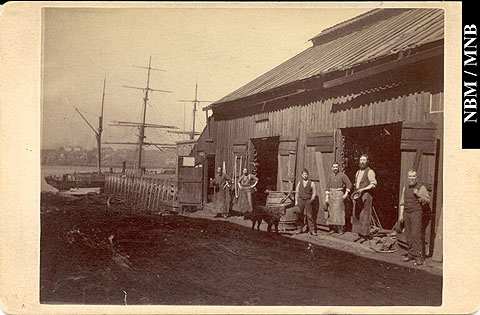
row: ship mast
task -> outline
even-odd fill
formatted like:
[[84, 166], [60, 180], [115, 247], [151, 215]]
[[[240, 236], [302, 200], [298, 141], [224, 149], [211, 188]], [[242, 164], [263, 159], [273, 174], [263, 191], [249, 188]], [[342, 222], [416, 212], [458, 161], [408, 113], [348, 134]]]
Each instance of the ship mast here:
[[[212, 103], [214, 101], [198, 100], [198, 83], [196, 83], [195, 88], [195, 96], [194, 100], [177, 100], [180, 102], [188, 102], [193, 103], [192, 118], [192, 131], [185, 131], [184, 129], [183, 133], [189, 134], [191, 139], [193, 140], [195, 135], [199, 134], [195, 132], [195, 125], [197, 106], [201, 104], [200, 103], [204, 102], [208, 103]], [[184, 115], [185, 117], [185, 113], [184, 111]], [[175, 133], [179, 133], [181, 132], [177, 132]]]
[[138, 124], [139, 130], [138, 147], [137, 170], [140, 174], [142, 170], [142, 159], [143, 147], [145, 143], [145, 139], [146, 117], [147, 105], [149, 100], [149, 96], [150, 92], [155, 92], [172, 93], [170, 91], [155, 89], [150, 88], [150, 75], [152, 70], [157, 71], [164, 71], [166, 70], [156, 69], [151, 67], [151, 55], [150, 57], [148, 67], [138, 66], [134, 66], [140, 68], [147, 69], [147, 80], [145, 88], [128, 86], [123, 86], [127, 88], [138, 89], [145, 91], [144, 92], [142, 116], [142, 122]]
[[[144, 141], [142, 146], [154, 146], [158, 149], [162, 151], [165, 149], [174, 149], [176, 146], [172, 143], [156, 143], [149, 141]], [[126, 121], [113, 121], [109, 126], [122, 127], [136, 127], [140, 128], [142, 125], [142, 123]], [[150, 123], [144, 123], [143, 126], [144, 128], [163, 129], [179, 129], [179, 127], [167, 125], [163, 125]], [[112, 142], [103, 142], [104, 144], [117, 145], [134, 145], [138, 146], [138, 142], [123, 142], [116, 141]], [[174, 132], [169, 130], [168, 132]], [[146, 138], [146, 136], [143, 137]]]
[[101, 143], [101, 139], [103, 128], [103, 121], [104, 105], [105, 93], [106, 81], [106, 77], [105, 75], [104, 81], [102, 99], [100, 116], [98, 118], [98, 127], [99, 128], [95, 129], [81, 112], [78, 108], [74, 107], [77, 112], [94, 132], [96, 137], [97, 145], [97, 162], [98, 172], [100, 175], [101, 171], [102, 164]]
[[98, 172], [101, 173], [102, 161], [101, 140], [102, 133], [103, 129], [103, 123], [104, 105], [105, 93], [106, 81], [106, 77], [105, 75], [104, 81], [102, 98], [101, 109], [98, 126], [98, 132], [96, 136], [97, 141], [98, 157], [97, 166], [98, 164]]

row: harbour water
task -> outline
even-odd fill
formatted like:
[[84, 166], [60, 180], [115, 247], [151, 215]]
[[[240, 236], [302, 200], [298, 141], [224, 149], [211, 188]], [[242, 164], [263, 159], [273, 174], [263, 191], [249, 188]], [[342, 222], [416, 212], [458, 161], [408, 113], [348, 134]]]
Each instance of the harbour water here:
[[[48, 175], [60, 175], [64, 174], [78, 172], [76, 173], [85, 172], [97, 172], [97, 166], [80, 166], [58, 165], [41, 165], [41, 191], [48, 191], [55, 192], [59, 190], [51, 186], [45, 181], [44, 177]], [[148, 168], [148, 171], [153, 172], [160, 172], [163, 168]], [[102, 172], [109, 172], [111, 167], [106, 167], [102, 169]], [[112, 168], [113, 172], [121, 172], [121, 168]]]

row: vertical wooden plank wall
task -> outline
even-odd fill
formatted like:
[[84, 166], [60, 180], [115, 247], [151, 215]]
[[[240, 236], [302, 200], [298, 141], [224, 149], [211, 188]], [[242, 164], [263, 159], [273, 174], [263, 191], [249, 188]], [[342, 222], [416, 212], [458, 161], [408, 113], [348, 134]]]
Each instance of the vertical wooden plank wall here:
[[[225, 120], [213, 121], [214, 126], [211, 130], [214, 143], [216, 159], [216, 166], [221, 166], [225, 160], [228, 174], [233, 170], [233, 140], [242, 141], [249, 143], [251, 138], [280, 136], [289, 137], [294, 137], [298, 138], [297, 157], [297, 170], [296, 177], [299, 178], [301, 170], [311, 163], [306, 161], [308, 155], [305, 147], [306, 135], [310, 132], [331, 131], [338, 128], [358, 127], [407, 121], [408, 122], [424, 122], [435, 121], [435, 123], [443, 125], [443, 113], [430, 114], [430, 93], [423, 91], [412, 92], [406, 91], [400, 92], [398, 96], [385, 100], [377, 100], [373, 97], [371, 102], [346, 108], [340, 110], [334, 109], [335, 106], [351, 99], [353, 95], [348, 95], [311, 102], [305, 105], [293, 106], [267, 112], [268, 123], [266, 129], [256, 132], [256, 121], [260, 116], [265, 118], [265, 113], [258, 114]], [[238, 105], [238, 111], [242, 110], [241, 105]], [[443, 132], [439, 137], [443, 136]]]
[[[438, 153], [437, 161], [429, 161], [434, 157], [427, 156], [421, 160], [420, 176], [429, 182], [433, 182], [433, 193], [435, 197], [436, 213], [434, 220], [435, 230], [441, 232], [442, 214], [443, 180], [443, 92], [415, 91], [404, 89], [398, 91], [397, 95], [386, 100], [381, 98], [382, 93], [370, 96], [369, 102], [339, 109], [338, 105], [352, 99], [352, 95], [345, 95], [318, 101], [313, 101], [308, 104], [273, 110], [265, 113], [227, 120], [214, 121], [210, 131], [216, 153], [216, 165], [222, 165], [224, 159], [229, 173], [233, 170], [233, 163], [232, 153], [234, 140], [249, 142], [251, 138], [280, 136], [289, 137], [296, 137], [298, 141], [297, 150], [296, 181], [300, 178], [303, 167], [314, 168], [316, 164], [315, 151], [311, 149], [307, 150], [306, 141], [307, 134], [313, 132], [330, 131], [341, 128], [359, 127], [402, 122], [434, 123], [436, 127], [436, 135], [438, 147]], [[441, 261], [442, 257], [441, 248], [442, 236], [439, 232], [435, 242], [433, 255], [436, 260]], [[267, 123], [260, 133], [256, 132], [256, 121], [260, 114], [269, 119]], [[406, 154], [404, 163], [413, 163], [414, 155]], [[437, 169], [429, 165], [438, 165]], [[435, 252], [438, 247], [439, 251]]]

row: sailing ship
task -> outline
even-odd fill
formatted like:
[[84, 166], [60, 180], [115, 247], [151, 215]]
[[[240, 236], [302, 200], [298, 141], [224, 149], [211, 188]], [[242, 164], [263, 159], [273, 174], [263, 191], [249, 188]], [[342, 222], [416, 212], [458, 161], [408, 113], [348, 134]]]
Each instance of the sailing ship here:
[[[134, 145], [138, 146], [135, 171], [138, 174], [146, 173], [146, 169], [142, 163], [142, 157], [143, 147], [151, 145], [162, 151], [165, 149], [175, 149], [177, 145], [170, 143], [155, 143], [146, 140], [145, 131], [146, 128], [167, 129], [169, 133], [178, 134], [189, 134], [192, 140], [195, 135], [201, 134], [195, 131], [195, 118], [196, 106], [202, 102], [212, 102], [210, 101], [201, 101], [197, 99], [197, 91], [198, 87], [196, 84], [195, 95], [195, 100], [178, 100], [181, 102], [191, 102], [194, 104], [193, 113], [193, 122], [192, 131], [178, 131], [179, 127], [174, 126], [146, 123], [146, 117], [147, 105], [149, 101], [149, 96], [151, 92], [172, 93], [171, 91], [150, 88], [150, 79], [151, 71], [165, 71], [151, 67], [151, 55], [148, 67], [140, 66], [133, 66], [147, 70], [147, 78], [146, 87], [123, 86], [124, 87], [143, 91], [143, 103], [142, 122], [118, 121], [113, 122], [110, 126], [129, 127], [139, 127], [138, 142], [104, 142], [104, 144], [111, 144]], [[103, 114], [105, 90], [105, 79], [102, 99], [101, 112], [99, 120], [98, 128], [94, 128], [90, 123], [83, 115], [78, 108], [75, 108], [78, 113], [95, 133], [97, 141], [98, 157], [97, 166], [98, 164], [98, 172], [82, 173], [64, 174], [60, 176], [50, 175], [45, 177], [46, 182], [52, 186], [60, 190], [68, 190], [72, 188], [90, 188], [99, 187], [103, 189], [105, 182], [105, 175], [101, 170], [102, 166], [101, 149], [101, 139], [103, 128]], [[125, 163], [122, 171], [125, 172]]]
[[60, 191], [65, 191], [74, 188], [99, 188], [103, 190], [105, 183], [105, 176], [102, 172], [101, 138], [103, 129], [103, 118], [105, 94], [106, 78], [105, 76], [104, 81], [101, 108], [100, 116], [98, 118], [98, 127], [94, 128], [77, 107], [75, 109], [77, 112], [94, 132], [96, 137], [97, 145], [97, 164], [98, 172], [85, 172], [57, 175], [46, 175], [44, 178], [47, 183]]
[[142, 66], [134, 66], [134, 67], [148, 70], [147, 71], [147, 76], [146, 87], [124, 86], [122, 87], [143, 91], [143, 101], [142, 120], [141, 122], [121, 121], [116, 121], [110, 126], [125, 127], [136, 127], [139, 129], [138, 142], [105, 142], [105, 144], [137, 145], [137, 156], [134, 171], [138, 174], [142, 174], [146, 173], [146, 168], [142, 163], [143, 151], [143, 147], [152, 145], [161, 151], [165, 149], [175, 149], [177, 145], [170, 143], [156, 143], [146, 140], [145, 132], [146, 128], [163, 129], [180, 129], [176, 126], [164, 125], [150, 123], [146, 123], [147, 110], [147, 106], [149, 103], [149, 97], [151, 92], [172, 93], [171, 91], [150, 88], [150, 77], [152, 71], [166, 71], [164, 70], [158, 69], [151, 67], [152, 58], [150, 57], [148, 67]]

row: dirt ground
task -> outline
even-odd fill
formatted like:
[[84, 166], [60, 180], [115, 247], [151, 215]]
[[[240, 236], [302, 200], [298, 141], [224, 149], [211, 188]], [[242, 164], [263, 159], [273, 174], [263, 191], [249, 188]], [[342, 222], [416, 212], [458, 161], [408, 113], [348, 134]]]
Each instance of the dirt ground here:
[[252, 231], [248, 228], [227, 222], [169, 215], [129, 213], [123, 204], [106, 205], [106, 199], [102, 196], [71, 198], [45, 193], [41, 200], [41, 232], [40, 303], [109, 304], [214, 305], [441, 305], [442, 278], [413, 268], [402, 267], [307, 243], [259, 231]]

